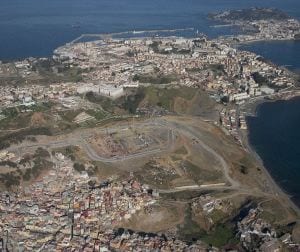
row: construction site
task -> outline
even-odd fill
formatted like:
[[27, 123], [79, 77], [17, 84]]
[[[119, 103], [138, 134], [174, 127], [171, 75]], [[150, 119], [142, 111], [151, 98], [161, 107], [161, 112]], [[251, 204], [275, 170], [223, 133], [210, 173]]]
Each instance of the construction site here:
[[128, 156], [128, 155], [145, 153], [156, 150], [162, 150], [171, 145], [173, 131], [163, 127], [144, 126], [142, 127], [129, 127], [112, 129], [103, 131], [97, 131], [91, 135], [87, 138], [87, 142], [94, 150], [98, 155], [107, 158]]
[[[58, 182], [56, 176], [60, 176], [67, 185], [67, 192], [75, 183], [64, 177], [74, 174], [76, 181], [80, 178], [100, 185], [100, 190], [105, 190], [103, 202], [109, 201], [113, 198], [121, 204], [112, 210], [101, 210], [101, 217], [106, 213], [114, 218], [105, 220], [111, 226], [151, 232], [170, 232], [186, 241], [200, 236], [208, 242], [215, 237], [221, 237], [212, 242], [217, 245], [224, 244], [229, 240], [234, 238], [235, 231], [227, 220], [233, 217], [250, 202], [259, 202], [268, 216], [275, 216], [273, 222], [292, 221], [295, 214], [285, 207], [286, 203], [267, 183], [257, 165], [253, 160], [247, 158], [247, 153], [214, 124], [194, 117], [166, 116], [153, 118], [128, 118], [124, 120], [115, 120], [98, 127], [77, 129], [67, 134], [59, 135], [36, 135], [34, 141], [25, 140], [20, 143], [12, 145], [0, 153], [0, 166], [3, 172], [0, 176], [2, 187], [11, 188], [15, 186], [22, 188], [34, 188], [38, 193], [44, 185], [51, 190], [57, 190], [58, 186], [51, 185]], [[107, 191], [114, 191], [114, 188], [137, 191], [140, 202], [155, 202], [143, 209], [139, 204], [132, 211], [133, 201], [130, 197], [119, 199], [124, 196], [122, 192], [109, 195]], [[79, 226], [68, 226], [70, 235], [80, 233]], [[87, 208], [94, 205], [84, 193], [85, 204]], [[77, 197], [81, 192], [81, 188], [75, 188]], [[129, 179], [135, 179], [135, 183], [124, 183]], [[126, 214], [121, 219], [117, 216], [121, 212]], [[129, 205], [131, 210], [127, 213], [122, 210], [124, 205], [126, 212]], [[51, 177], [51, 182], [42, 179]], [[95, 207], [95, 212], [99, 213], [99, 207]], [[111, 188], [107, 181], [113, 181]], [[154, 198], [149, 198], [148, 190]], [[74, 224], [78, 223], [78, 219], [74, 218]], [[74, 207], [80, 206], [74, 201]], [[274, 205], [278, 206], [274, 213]], [[86, 191], [86, 181], [84, 187]]]

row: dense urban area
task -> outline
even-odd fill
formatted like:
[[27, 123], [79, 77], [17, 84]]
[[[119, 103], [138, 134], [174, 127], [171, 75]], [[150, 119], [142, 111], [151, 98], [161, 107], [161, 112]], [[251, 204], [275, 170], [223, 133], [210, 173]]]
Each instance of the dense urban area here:
[[254, 158], [248, 146], [246, 117], [258, 102], [280, 98], [284, 99], [299, 94], [299, 76], [251, 52], [239, 50], [239, 43], [266, 40], [300, 39], [300, 22], [278, 10], [253, 8], [251, 9], [210, 14], [209, 18], [223, 25], [238, 26], [242, 34], [211, 39], [198, 32], [194, 38], [156, 36], [124, 39], [113, 38], [108, 35], [99, 35], [99, 39], [88, 42], [72, 42], [56, 49], [52, 58], [30, 58], [18, 61], [0, 63], [0, 241], [0, 251], [252, 251], [300, 251], [299, 210], [276, 186], [259, 161]]

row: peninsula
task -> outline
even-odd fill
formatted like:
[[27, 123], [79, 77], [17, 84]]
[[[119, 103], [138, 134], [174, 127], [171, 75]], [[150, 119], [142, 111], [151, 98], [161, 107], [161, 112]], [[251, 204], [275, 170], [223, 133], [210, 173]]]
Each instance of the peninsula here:
[[288, 97], [298, 94], [299, 76], [281, 67], [272, 64], [256, 54], [234, 48], [232, 40], [245, 41], [256, 39], [292, 39], [299, 30], [299, 21], [291, 19], [281, 12], [267, 9], [250, 9], [247, 18], [243, 12], [236, 11], [210, 15], [215, 20], [251, 25], [257, 30], [254, 34], [208, 40], [203, 34], [194, 38], [174, 37], [152, 37], [117, 39], [107, 35], [101, 40], [73, 43], [57, 48], [51, 58], [30, 58], [20, 61], [0, 63], [0, 181], [2, 190], [0, 194], [1, 221], [0, 226], [1, 249], [28, 251], [221, 251], [227, 250], [242, 251], [274, 251], [281, 249], [291, 251], [299, 249], [299, 210], [273, 181], [261, 163], [252, 153], [245, 138], [247, 134], [247, 105], [258, 100]]
[[300, 32], [300, 25], [299, 21], [289, 16], [285, 13], [280, 10], [269, 8], [249, 8], [251, 9], [234, 10], [217, 13], [212, 13], [207, 16], [214, 21], [232, 25], [234, 25], [240, 28], [243, 34], [236, 36], [230, 36], [226, 38], [227, 41], [244, 42], [264, 40], [285, 40], [298, 39]]

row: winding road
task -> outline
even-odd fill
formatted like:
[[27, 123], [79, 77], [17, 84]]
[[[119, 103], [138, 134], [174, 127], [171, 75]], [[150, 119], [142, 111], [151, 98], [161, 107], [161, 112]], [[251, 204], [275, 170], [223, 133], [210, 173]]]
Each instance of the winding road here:
[[[221, 155], [201, 140], [201, 133], [192, 127], [188, 126], [185, 122], [171, 121], [160, 118], [154, 118], [156, 119], [151, 119], [145, 122], [139, 122], [135, 124], [135, 128], [153, 127], [166, 128], [168, 131], [168, 138], [167, 145], [162, 148], [147, 149], [144, 151], [123, 156], [107, 157], [100, 156], [91, 146], [86, 140], [92, 133], [85, 130], [80, 132], [76, 131], [68, 135], [62, 140], [53, 140], [46, 143], [39, 142], [35, 143], [24, 143], [8, 148], [7, 151], [14, 152], [19, 154], [28, 152], [30, 149], [34, 150], [40, 147], [49, 149], [53, 149], [71, 146], [78, 146], [83, 149], [91, 160], [104, 162], [107, 163], [111, 163], [120, 162], [126, 160], [136, 159], [153, 155], [161, 154], [161, 153], [172, 150], [175, 144], [176, 139], [174, 132], [185, 135], [188, 138], [196, 140], [198, 146], [202, 148], [205, 151], [213, 156], [219, 164], [228, 183], [213, 184], [200, 186], [196, 185], [189, 188], [182, 187], [173, 189], [172, 191], [195, 190], [199, 189], [218, 188], [230, 188], [235, 189], [240, 188], [240, 183], [234, 180], [230, 175], [230, 167]], [[126, 130], [129, 128], [123, 127], [114, 127], [116, 128], [100, 129], [97, 131], [110, 133], [122, 130]], [[225, 184], [230, 184], [230, 186]]]

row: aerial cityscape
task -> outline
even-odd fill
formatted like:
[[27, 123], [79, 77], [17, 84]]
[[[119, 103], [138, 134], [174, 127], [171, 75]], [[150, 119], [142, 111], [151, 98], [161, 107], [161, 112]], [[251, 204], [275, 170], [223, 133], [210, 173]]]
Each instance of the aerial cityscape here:
[[[275, 110], [265, 125], [262, 109], [273, 104], [299, 101], [300, 72], [283, 64], [278, 64], [252, 50], [244, 50], [243, 46], [258, 43], [300, 43], [300, 19], [285, 11], [271, 6], [225, 9], [205, 13], [205, 17], [213, 29], [231, 29], [232, 33], [212, 37], [200, 29], [192, 27], [120, 30], [109, 33], [84, 32], [54, 49], [51, 55], [6, 59], [0, 55], [0, 251], [235, 251], [300, 251], [300, 202], [299, 171], [291, 170], [299, 168], [299, 153], [297, 146], [285, 148], [296, 157], [296, 165], [291, 158], [278, 163], [282, 171], [271, 170], [272, 162], [265, 159], [264, 145], [256, 139], [263, 139], [277, 146], [276, 137], [284, 144], [286, 135], [272, 135], [280, 121], [291, 120], [297, 127], [300, 119], [288, 108]], [[265, 139], [260, 135], [253, 137], [253, 126], [256, 122], [257, 127], [270, 132]], [[274, 159], [286, 156], [282, 151], [274, 149], [271, 155]], [[71, 25], [71, 29], [82, 29], [79, 21]], [[293, 137], [296, 144], [300, 134]], [[281, 172], [288, 177], [280, 177]]]

